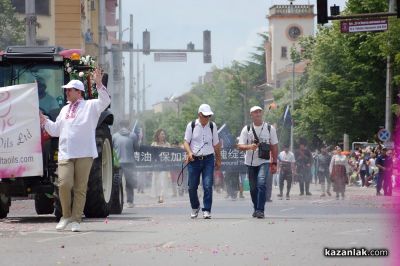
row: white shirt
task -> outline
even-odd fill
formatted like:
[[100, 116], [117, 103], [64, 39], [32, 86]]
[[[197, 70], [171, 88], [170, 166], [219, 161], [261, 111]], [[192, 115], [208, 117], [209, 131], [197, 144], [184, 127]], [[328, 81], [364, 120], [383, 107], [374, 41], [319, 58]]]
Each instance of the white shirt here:
[[192, 122], [189, 122], [186, 128], [184, 140], [190, 144], [190, 148], [194, 156], [200, 156], [212, 154], [214, 153], [214, 148], [219, 142], [218, 134], [218, 130], [216, 124], [212, 122], [213, 124], [213, 134], [210, 127], [209, 123], [203, 127], [198, 119], [196, 119], [194, 128], [192, 134]]
[[[256, 133], [258, 137], [260, 142], [265, 142], [271, 144], [269, 145], [274, 145], [278, 143], [278, 139], [277, 137], [276, 130], [271, 124], [270, 129], [270, 134], [268, 128], [268, 124], [263, 122], [262, 126], [256, 126], [253, 124]], [[255, 151], [249, 150], [246, 151], [245, 164], [249, 166], [258, 166], [264, 163], [269, 162], [269, 160], [261, 159], [258, 156], [258, 147]], [[250, 144], [254, 142], [254, 137], [252, 129], [248, 130], [246, 124], [242, 130], [239, 139], [239, 144]]]
[[111, 101], [110, 97], [104, 86], [98, 90], [98, 99], [84, 100], [80, 101], [76, 109], [76, 115], [68, 118], [66, 117], [70, 110], [70, 103], [62, 108], [55, 122], [48, 119], [45, 124], [45, 129], [52, 137], [59, 137], [59, 142], [58, 161], [76, 158], [90, 157], [94, 158], [98, 157], [95, 135], [97, 125], [100, 115], [107, 107]]
[[288, 152], [287, 154], [285, 151], [281, 151], [278, 157], [279, 160], [283, 162], [289, 162], [294, 163], [295, 161], [295, 157], [293, 153], [289, 151]]

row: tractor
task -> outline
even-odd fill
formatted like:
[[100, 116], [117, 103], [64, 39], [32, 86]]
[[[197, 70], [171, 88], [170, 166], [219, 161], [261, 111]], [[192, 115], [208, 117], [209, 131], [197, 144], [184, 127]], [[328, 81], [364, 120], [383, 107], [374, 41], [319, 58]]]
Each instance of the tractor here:
[[[0, 87], [37, 82], [39, 103], [40, 110], [54, 122], [62, 107], [67, 104], [65, 93], [61, 86], [65, 84], [72, 78], [81, 79], [85, 85], [85, 99], [96, 98], [96, 93], [87, 74], [92, 68], [93, 60], [86, 56], [81, 55], [79, 49], [72, 49], [68, 50], [53, 46], [15, 46], [7, 47], [5, 51], [0, 51]], [[108, 107], [100, 116], [96, 130], [96, 142], [99, 157], [94, 160], [89, 177], [84, 215], [89, 218], [95, 218], [106, 217], [110, 214], [121, 214], [123, 207], [123, 192], [121, 178], [119, 171], [114, 162], [112, 140], [110, 129], [115, 118]], [[8, 214], [13, 199], [33, 198], [35, 202], [36, 214], [54, 214], [58, 221], [62, 215], [61, 206], [58, 195], [57, 159], [58, 155], [58, 138], [52, 138], [42, 129], [43, 176], [13, 177], [0, 179], [0, 219], [5, 218]], [[103, 77], [103, 84], [107, 86], [107, 73]]]

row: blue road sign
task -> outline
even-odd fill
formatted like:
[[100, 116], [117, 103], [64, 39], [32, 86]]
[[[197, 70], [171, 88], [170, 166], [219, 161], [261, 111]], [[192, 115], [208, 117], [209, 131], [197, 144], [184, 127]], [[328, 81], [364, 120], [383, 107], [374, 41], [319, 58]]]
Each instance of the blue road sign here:
[[385, 129], [381, 129], [380, 131], [379, 129], [378, 135], [378, 139], [384, 142], [388, 141], [390, 138], [390, 133], [389, 131]]

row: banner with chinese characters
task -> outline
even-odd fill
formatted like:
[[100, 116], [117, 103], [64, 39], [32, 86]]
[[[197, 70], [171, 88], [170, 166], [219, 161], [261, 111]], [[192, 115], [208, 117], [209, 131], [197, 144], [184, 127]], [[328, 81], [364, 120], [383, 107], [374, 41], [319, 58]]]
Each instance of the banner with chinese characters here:
[[[183, 160], [185, 160], [186, 153], [183, 149], [177, 148], [169, 148], [149, 146], [141, 146], [139, 150], [134, 153], [136, 170], [139, 171], [168, 171], [179, 170], [181, 169]], [[246, 169], [244, 162], [244, 155], [245, 153], [233, 148], [231, 149], [221, 149], [222, 165], [222, 170], [237, 171], [241, 170]]]
[[43, 175], [42, 149], [41, 142], [41, 136], [39, 116], [39, 104], [37, 87], [36, 83], [19, 85], [0, 88], [0, 179], [5, 178], [13, 178], [29, 176], [39, 176]]

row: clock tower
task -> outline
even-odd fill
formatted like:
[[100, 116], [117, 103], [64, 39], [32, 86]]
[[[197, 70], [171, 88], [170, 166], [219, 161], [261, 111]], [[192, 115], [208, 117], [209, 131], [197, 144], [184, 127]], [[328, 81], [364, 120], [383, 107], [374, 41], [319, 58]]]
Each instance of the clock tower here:
[[[290, 56], [290, 50], [292, 46], [296, 44], [301, 36], [314, 36], [314, 5], [294, 5], [291, 0], [289, 5], [275, 5], [270, 8], [267, 17], [269, 24], [269, 40], [266, 44], [266, 62], [267, 84], [275, 88], [283, 87], [285, 79], [285, 77], [280, 74], [287, 72], [287, 67], [291, 66], [292, 62]], [[296, 72], [301, 71], [299, 68]]]

